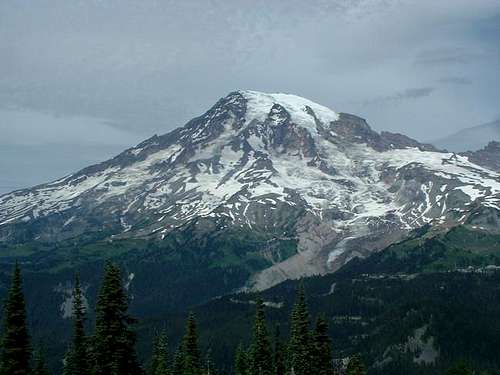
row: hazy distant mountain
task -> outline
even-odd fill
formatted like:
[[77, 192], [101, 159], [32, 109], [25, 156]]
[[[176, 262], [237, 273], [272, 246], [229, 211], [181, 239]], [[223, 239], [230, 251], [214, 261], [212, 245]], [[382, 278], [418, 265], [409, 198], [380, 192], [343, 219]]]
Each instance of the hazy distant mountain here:
[[442, 149], [457, 152], [474, 151], [484, 148], [490, 141], [500, 141], [500, 120], [493, 122], [465, 129], [458, 132], [431, 142], [434, 145]]

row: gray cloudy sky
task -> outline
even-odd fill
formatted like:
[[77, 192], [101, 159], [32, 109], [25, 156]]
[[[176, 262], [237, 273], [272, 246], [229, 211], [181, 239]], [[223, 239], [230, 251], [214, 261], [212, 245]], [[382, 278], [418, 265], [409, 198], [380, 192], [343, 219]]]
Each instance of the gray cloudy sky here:
[[422, 140], [434, 139], [462, 128], [488, 122], [500, 118], [500, 0], [494, 0], [186, 0], [1, 0], [0, 5], [0, 193], [52, 179], [108, 157], [156, 133], [165, 133], [206, 110], [219, 98], [236, 89], [250, 89], [272, 92], [289, 92], [310, 98], [337, 111], [349, 112], [364, 116], [374, 128], [402, 132]]

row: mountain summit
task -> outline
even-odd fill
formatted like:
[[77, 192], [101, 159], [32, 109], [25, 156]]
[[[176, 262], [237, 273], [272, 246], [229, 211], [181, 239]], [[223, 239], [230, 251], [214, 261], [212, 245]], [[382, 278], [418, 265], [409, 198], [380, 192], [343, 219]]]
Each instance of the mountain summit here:
[[162, 136], [155, 136], [103, 163], [89, 167], [51, 183], [0, 196], [0, 241], [4, 243], [51, 242], [98, 233], [108, 240], [131, 238], [148, 238], [160, 241], [173, 234], [189, 230], [192, 237], [198, 234], [219, 236], [227, 230], [245, 230], [256, 235], [265, 234], [272, 241], [293, 241], [293, 251], [274, 253], [271, 246], [261, 249], [261, 256], [269, 265], [251, 277], [247, 284], [259, 290], [289, 278], [333, 271], [354, 256], [364, 256], [404, 237], [409, 231], [429, 223], [448, 226], [464, 223], [499, 230], [500, 177], [498, 173], [475, 164], [465, 156], [438, 151], [433, 146], [420, 143], [403, 135], [373, 131], [364, 119], [349, 114], [339, 113], [301, 97], [285, 94], [269, 94], [251, 91], [236, 91], [220, 100], [202, 116], [195, 118], [182, 127]]

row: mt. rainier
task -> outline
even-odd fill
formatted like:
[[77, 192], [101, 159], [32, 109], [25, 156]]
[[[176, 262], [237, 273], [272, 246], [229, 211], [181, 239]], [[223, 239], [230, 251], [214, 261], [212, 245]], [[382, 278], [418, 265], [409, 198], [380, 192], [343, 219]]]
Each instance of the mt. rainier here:
[[35, 241], [47, 243], [101, 233], [107, 241], [129, 238], [144, 238], [162, 240], [176, 233], [189, 230], [194, 237], [203, 235], [216, 236], [225, 231], [238, 229], [266, 235], [269, 241], [292, 241], [295, 245], [293, 251], [276, 254], [272, 246], [262, 249], [259, 255], [269, 263], [248, 280], [247, 286], [262, 289], [289, 278], [334, 271], [353, 256], [364, 256], [402, 238], [411, 230], [429, 223], [445, 227], [465, 223], [496, 231], [500, 229], [500, 174], [470, 162], [466, 156], [443, 152], [399, 134], [374, 132], [362, 118], [337, 112], [295, 95], [237, 91], [218, 101], [208, 112], [166, 135], [153, 137], [110, 160], [48, 184], [0, 196], [0, 242], [12, 244]]

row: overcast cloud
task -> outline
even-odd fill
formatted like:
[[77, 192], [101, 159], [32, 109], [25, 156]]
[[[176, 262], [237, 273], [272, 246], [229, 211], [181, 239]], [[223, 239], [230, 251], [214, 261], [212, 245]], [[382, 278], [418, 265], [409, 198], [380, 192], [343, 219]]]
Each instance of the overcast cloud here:
[[[0, 192], [58, 177], [90, 162], [95, 162], [156, 133], [166, 133], [203, 112], [219, 98], [236, 89], [288, 92], [307, 97], [340, 112], [351, 112], [366, 118], [375, 129], [401, 132], [422, 140], [434, 139], [463, 128], [485, 123], [500, 117], [500, 2], [496, 0], [330, 0], [256, 0], [252, 1], [234, 0], [179, 1], [157, 0], [1, 0], [0, 6]], [[19, 160], [33, 160], [37, 161], [20, 169]], [[68, 161], [61, 166], [61, 157]]]

